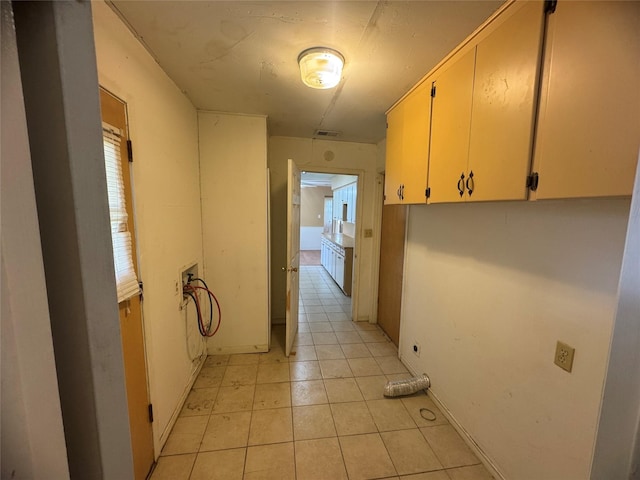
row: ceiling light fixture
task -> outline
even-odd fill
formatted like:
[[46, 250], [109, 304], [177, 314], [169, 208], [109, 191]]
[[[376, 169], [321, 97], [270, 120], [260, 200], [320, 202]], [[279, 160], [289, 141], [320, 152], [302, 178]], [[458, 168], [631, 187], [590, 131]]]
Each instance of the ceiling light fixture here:
[[302, 51], [298, 58], [302, 81], [306, 85], [312, 88], [319, 89], [327, 89], [335, 87], [340, 81], [344, 62], [344, 58], [338, 51], [324, 47], [315, 47]]

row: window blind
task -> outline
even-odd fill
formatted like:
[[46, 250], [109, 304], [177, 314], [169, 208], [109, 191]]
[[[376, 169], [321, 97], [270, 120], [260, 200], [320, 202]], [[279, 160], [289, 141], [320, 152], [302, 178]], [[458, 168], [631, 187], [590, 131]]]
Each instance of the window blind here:
[[126, 207], [123, 175], [120, 152], [121, 134], [120, 130], [103, 122], [103, 142], [110, 217], [111, 231], [118, 302], [122, 302], [138, 294], [140, 290], [133, 263], [133, 248], [131, 234], [128, 230], [128, 217]]

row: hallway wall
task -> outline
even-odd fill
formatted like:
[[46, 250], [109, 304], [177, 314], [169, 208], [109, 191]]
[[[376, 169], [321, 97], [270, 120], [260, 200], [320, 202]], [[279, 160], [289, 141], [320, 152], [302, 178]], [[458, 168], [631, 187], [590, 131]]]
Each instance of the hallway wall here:
[[133, 189], [140, 276], [144, 284], [143, 309], [150, 392], [154, 408], [154, 439], [157, 456], [161, 444], [168, 434], [172, 416], [186, 394], [186, 390], [198, 367], [198, 362], [192, 362], [187, 349], [185, 317], [178, 308], [183, 294], [176, 289], [180, 268], [196, 261], [202, 268], [202, 239], [199, 172], [197, 114], [195, 108], [109, 7], [104, 2], [92, 2], [99, 83], [127, 103], [129, 131], [133, 144]]
[[206, 341], [209, 354], [232, 353], [247, 353], [267, 351], [269, 340], [268, 254], [267, 165], [267, 140], [266, 117], [254, 115], [237, 115], [200, 111], [198, 115], [199, 123], [200, 153], [205, 275], [210, 289], [216, 294], [222, 309], [222, 323], [218, 333]]

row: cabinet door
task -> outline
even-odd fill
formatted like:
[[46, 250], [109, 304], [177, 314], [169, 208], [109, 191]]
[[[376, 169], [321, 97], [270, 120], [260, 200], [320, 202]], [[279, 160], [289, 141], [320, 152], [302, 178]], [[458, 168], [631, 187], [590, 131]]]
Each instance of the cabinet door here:
[[335, 272], [335, 268], [334, 253], [332, 248], [331, 245], [328, 251], [329, 259], [328, 257], [329, 268], [329, 272], [332, 277], [333, 277]]
[[385, 168], [384, 205], [402, 203], [398, 194], [400, 184], [403, 138], [404, 114], [403, 104], [401, 103], [388, 113], [387, 118], [386, 149]]
[[[439, 75], [434, 83], [436, 89], [432, 104], [431, 137], [428, 182], [431, 192], [429, 203], [465, 201], [465, 196], [460, 194], [458, 186], [466, 180], [472, 101], [475, 48], [460, 57], [445, 71]], [[465, 180], [460, 182], [462, 174]]]
[[467, 177], [472, 176], [467, 193], [470, 201], [495, 200], [524, 200], [527, 196], [526, 179], [531, 167], [533, 140], [544, 17], [542, 2], [525, 2], [521, 8], [508, 18], [476, 46], [476, 53], [469, 151], [469, 163]]
[[335, 279], [341, 289], [344, 289], [344, 260], [345, 262], [344, 255], [336, 254], [336, 266]]
[[336, 253], [334, 249], [332, 249], [331, 252], [331, 272], [330, 270], [331, 275], [334, 279], [335, 281], [336, 273], [336, 257], [337, 257]]
[[351, 222], [350, 206], [351, 204], [351, 190], [350, 185], [345, 187], [346, 191], [346, 206], [347, 204], [346, 213], [346, 220], [347, 222]]
[[326, 270], [326, 244], [324, 239], [322, 239], [321, 242], [321, 264]]
[[427, 80], [410, 93], [404, 101], [403, 153], [402, 162], [401, 182], [404, 186], [403, 193], [403, 203], [418, 204], [427, 202], [426, 194], [427, 184], [429, 148], [429, 135], [431, 119], [431, 81]]
[[357, 202], [357, 183], [354, 183], [352, 187], [352, 222], [354, 223], [356, 222]]
[[597, 1], [591, 2], [567, 2], [558, 2], [556, 11], [549, 15], [548, 36], [545, 57], [542, 96], [534, 169], [539, 172], [539, 185], [535, 195], [537, 199], [631, 195], [640, 142], [640, 4], [636, 1], [624, 2]]

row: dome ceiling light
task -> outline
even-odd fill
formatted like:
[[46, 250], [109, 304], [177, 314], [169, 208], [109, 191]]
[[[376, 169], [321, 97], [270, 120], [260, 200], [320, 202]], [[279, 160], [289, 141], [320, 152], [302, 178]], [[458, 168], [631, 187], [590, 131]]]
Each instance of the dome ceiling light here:
[[338, 51], [324, 47], [313, 47], [301, 52], [298, 59], [301, 74], [301, 78], [304, 84], [312, 88], [319, 89], [328, 89], [336, 86], [340, 82], [344, 63], [344, 58]]

